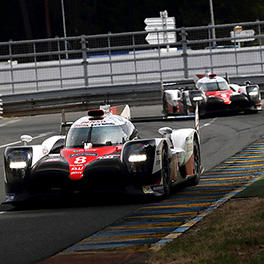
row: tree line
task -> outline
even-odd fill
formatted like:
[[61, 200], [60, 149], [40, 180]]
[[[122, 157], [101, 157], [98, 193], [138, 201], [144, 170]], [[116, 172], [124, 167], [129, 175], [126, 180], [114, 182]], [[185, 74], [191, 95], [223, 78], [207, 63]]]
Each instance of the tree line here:
[[[168, 16], [174, 16], [176, 20], [176, 27], [197, 26], [206, 25], [210, 24], [210, 15], [209, 0], [189, 0], [187, 1], [177, 0], [93, 0], [63, 0], [64, 6], [66, 25], [66, 32], [67, 36], [88, 35], [123, 32], [143, 31], [145, 27], [144, 20], [147, 17], [158, 17], [160, 11], [168, 10]], [[56, 36], [63, 37], [62, 11], [61, 0], [10, 0], [2, 2], [0, 12], [0, 41], [46, 38], [51, 38]], [[264, 0], [213, 0], [215, 24], [222, 24], [254, 21], [259, 20], [264, 20]]]

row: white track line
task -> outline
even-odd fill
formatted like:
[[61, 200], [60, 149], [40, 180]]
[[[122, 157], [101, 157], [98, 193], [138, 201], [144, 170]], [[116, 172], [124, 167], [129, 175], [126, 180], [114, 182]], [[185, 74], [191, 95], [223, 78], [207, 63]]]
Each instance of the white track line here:
[[201, 126], [200, 129], [204, 127], [210, 126], [211, 124], [215, 122], [217, 118], [213, 118], [211, 121]]
[[21, 120], [19, 119], [15, 119], [13, 120], [7, 121], [6, 123], [0, 124], [0, 127], [3, 127], [17, 122]]
[[[14, 145], [19, 144], [22, 142], [20, 141], [14, 141], [16, 142], [12, 142], [4, 145], [0, 145], [0, 149], [3, 148]], [[38, 135], [38, 136], [32, 138], [32, 139], [36, 139], [47, 136], [53, 133], [54, 132], [46, 132], [48, 133], [43, 133]]]

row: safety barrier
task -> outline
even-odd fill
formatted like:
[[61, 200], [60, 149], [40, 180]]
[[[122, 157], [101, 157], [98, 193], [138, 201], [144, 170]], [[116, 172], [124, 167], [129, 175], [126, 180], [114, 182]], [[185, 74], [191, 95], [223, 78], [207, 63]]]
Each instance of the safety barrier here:
[[1, 97], [2, 97], [0, 94], [0, 119], [2, 117], [3, 113], [3, 102]]

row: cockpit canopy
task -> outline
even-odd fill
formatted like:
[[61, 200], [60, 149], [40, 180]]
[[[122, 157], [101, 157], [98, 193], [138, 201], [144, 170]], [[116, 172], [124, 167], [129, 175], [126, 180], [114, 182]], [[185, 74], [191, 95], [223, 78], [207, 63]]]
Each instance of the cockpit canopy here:
[[205, 77], [203, 78], [197, 82], [197, 88], [203, 90], [204, 92], [219, 91], [225, 91], [230, 90], [230, 88], [227, 82], [224, 78], [220, 77], [216, 77], [212, 78]]
[[105, 125], [83, 126], [72, 126], [69, 131], [67, 135], [66, 142], [66, 148], [83, 148], [85, 143], [91, 143], [93, 147], [109, 146], [116, 145], [124, 144], [128, 140], [132, 139], [137, 136], [137, 131], [132, 123], [128, 122], [127, 123], [116, 125]]

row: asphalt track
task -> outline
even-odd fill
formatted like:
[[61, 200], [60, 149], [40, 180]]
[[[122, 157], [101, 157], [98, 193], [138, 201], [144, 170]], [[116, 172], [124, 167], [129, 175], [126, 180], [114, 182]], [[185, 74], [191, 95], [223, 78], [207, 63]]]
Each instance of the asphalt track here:
[[[0, 213], [0, 263], [35, 263], [48, 258], [72, 246], [76, 243], [92, 235], [96, 236], [97, 232], [123, 217], [132, 215], [135, 211], [150, 205], [145, 201], [128, 199], [120, 201], [117, 196], [110, 199], [106, 197], [97, 197], [84, 203], [76, 201], [64, 201], [45, 203], [18, 211], [7, 210], [11, 208], [2, 207]], [[264, 127], [263, 120], [264, 112], [250, 115], [220, 116], [202, 119], [200, 123], [202, 148], [202, 161], [206, 171], [211, 169], [224, 160], [233, 155], [263, 136]], [[33, 143], [39, 143], [49, 134], [55, 134], [59, 132], [60, 115], [49, 115], [26, 118], [0, 120], [0, 136], [1, 166], [2, 168], [2, 153], [6, 145], [17, 144], [20, 134], [30, 134], [35, 138]], [[143, 137], [149, 137], [158, 136], [157, 129], [163, 126], [169, 126], [176, 128], [193, 126], [193, 120], [185, 120], [138, 123], [137, 127]], [[146, 115], [155, 115], [160, 112], [160, 107], [154, 106], [143, 108], [138, 108], [132, 112], [135, 116]], [[0, 200], [4, 201], [3, 174], [1, 167], [0, 193]], [[177, 190], [173, 195], [173, 200], [184, 200], [181, 191]], [[74, 119], [80, 114], [69, 114], [67, 119]]]

